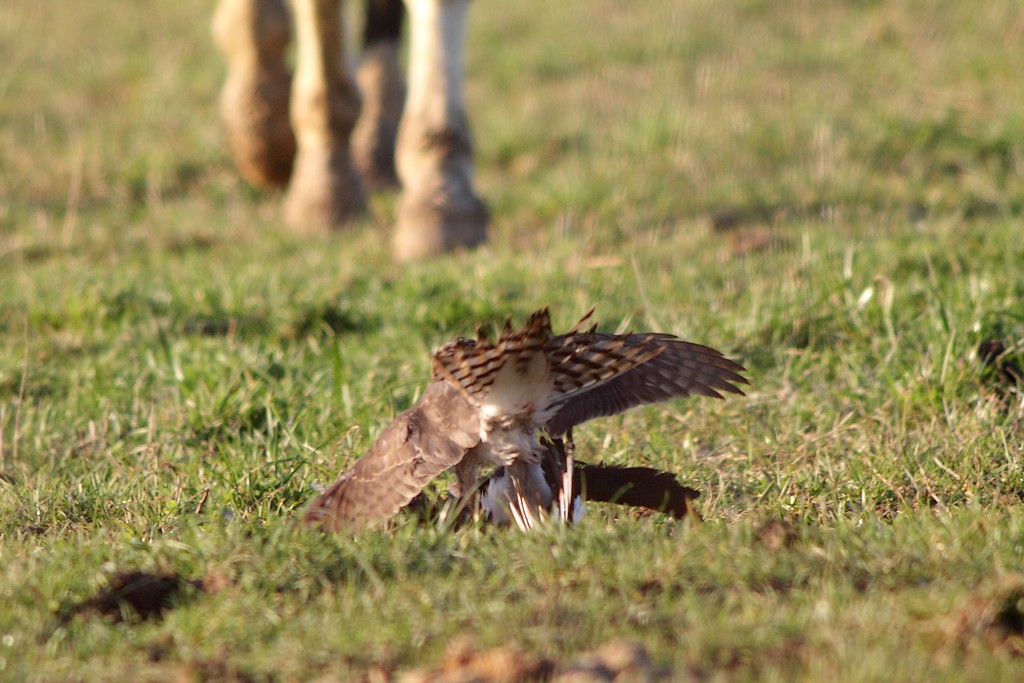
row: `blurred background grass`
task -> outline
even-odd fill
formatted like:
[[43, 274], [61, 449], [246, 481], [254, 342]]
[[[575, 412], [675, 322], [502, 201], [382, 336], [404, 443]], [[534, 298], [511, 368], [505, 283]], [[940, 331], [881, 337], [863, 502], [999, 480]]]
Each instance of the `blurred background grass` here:
[[[736, 2], [474, 2], [470, 14], [467, 97], [476, 141], [478, 186], [493, 211], [492, 241], [478, 251], [401, 269], [390, 264], [386, 237], [395, 196], [374, 196], [371, 215], [351, 231], [320, 237], [290, 235], [280, 224], [279, 196], [250, 189], [234, 174], [215, 107], [223, 70], [208, 35], [213, 3], [15, 2], [0, 6], [0, 596], [0, 670], [16, 679], [345, 677], [436, 662], [451, 635], [472, 633], [481, 648], [502, 643], [564, 659], [614, 637], [638, 638], [672, 677], [1011, 680], [1019, 669], [1022, 553], [1021, 388], [1008, 381], [1024, 340], [1022, 208], [1024, 13], [1016, 2]], [[676, 402], [589, 425], [578, 434], [582, 458], [666, 467], [703, 492], [699, 530], [598, 509], [578, 528], [529, 536], [474, 530], [452, 535], [403, 521], [395, 533], [327, 539], [292, 529], [296, 509], [365, 449], [385, 423], [416, 400], [428, 375], [430, 349], [481, 324], [523, 317], [546, 304], [563, 330], [594, 304], [604, 329], [659, 329], [714, 346], [747, 364], [753, 384], [746, 400]], [[115, 623], [88, 612], [63, 623], [56, 616], [126, 567], [169, 572], [222, 588], [197, 590], [161, 621]], [[999, 369], [986, 368], [975, 349], [990, 338], [1007, 348]]]

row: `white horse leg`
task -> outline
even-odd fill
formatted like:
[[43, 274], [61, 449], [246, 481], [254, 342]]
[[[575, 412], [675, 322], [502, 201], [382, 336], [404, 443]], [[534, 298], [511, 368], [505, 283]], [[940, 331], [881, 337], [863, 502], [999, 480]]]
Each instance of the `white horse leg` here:
[[429, 256], [462, 246], [472, 246], [486, 240], [487, 209], [472, 189], [472, 146], [463, 100], [463, 45], [469, 0], [405, 0], [410, 18], [410, 45], [408, 93], [398, 138], [396, 160], [403, 191], [398, 208], [394, 251], [396, 259], [407, 260]]
[[399, 183], [395, 167], [395, 142], [405, 96], [405, 85], [398, 58], [399, 43], [382, 43], [369, 46], [363, 51], [357, 75], [363, 108], [352, 136], [352, 150], [355, 162], [365, 186], [370, 189], [384, 189], [397, 187]]
[[295, 153], [295, 141], [289, 121], [289, 91], [291, 79], [284, 61], [284, 51], [290, 36], [290, 19], [283, 0], [221, 0], [213, 19], [213, 33], [217, 44], [227, 60], [229, 71], [220, 99], [220, 109], [236, 165], [242, 177], [255, 185], [266, 187], [283, 187], [288, 183]]
[[303, 229], [340, 226], [363, 213], [365, 209], [363, 190], [351, 158], [350, 137], [360, 110], [359, 94], [345, 59], [344, 34], [341, 23], [341, 0], [292, 0], [297, 34], [297, 63], [291, 96], [291, 119], [297, 142], [297, 153], [285, 203], [285, 220], [291, 226]]
[[366, 0], [362, 40], [363, 44], [357, 78], [362, 98], [362, 109], [359, 120], [353, 132], [352, 145], [353, 157], [366, 189], [380, 189], [398, 187], [399, 183], [395, 166], [395, 144], [405, 98], [405, 83], [399, 60], [401, 32], [405, 11], [402, 0]]

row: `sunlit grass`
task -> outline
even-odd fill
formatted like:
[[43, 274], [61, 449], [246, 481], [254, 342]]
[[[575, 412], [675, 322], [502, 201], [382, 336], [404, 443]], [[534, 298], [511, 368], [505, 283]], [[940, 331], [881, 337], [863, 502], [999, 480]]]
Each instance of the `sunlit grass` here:
[[[506, 644], [565, 662], [611, 639], [637, 639], [673, 680], [689, 677], [867, 680], [1013, 680], [1022, 669], [1021, 389], [977, 357], [982, 340], [1001, 339], [1012, 368], [1024, 345], [1024, 276], [1021, 10], [1013, 3], [827, 3], [809, 8], [761, 3], [665, 2], [560, 4], [478, 2], [471, 9], [468, 91], [481, 190], [495, 214], [491, 243], [477, 251], [403, 268], [390, 264], [384, 228], [393, 214], [393, 195], [373, 197], [373, 214], [350, 232], [312, 239], [282, 230], [276, 197], [245, 187], [232, 170], [215, 108], [222, 68], [208, 36], [209, 2], [96, 6], [45, 1], [0, 6], [0, 585], [0, 679], [348, 678], [437, 664], [451, 636], [470, 636], [480, 648]], [[402, 517], [393, 529], [345, 539], [307, 533], [294, 524], [303, 503], [362, 452], [396, 413], [414, 404], [428, 378], [430, 349], [483, 323], [519, 320], [545, 304], [562, 330], [595, 305], [604, 330], [664, 330], [715, 347], [746, 364], [752, 383], [745, 399], [676, 401], [587, 425], [576, 434], [581, 459], [665, 467], [700, 491], [701, 527], [595, 507], [580, 526], [528, 534], [472, 527], [452, 533]], [[188, 582], [161, 619], [117, 621], [80, 606], [122, 570], [172, 573]]]

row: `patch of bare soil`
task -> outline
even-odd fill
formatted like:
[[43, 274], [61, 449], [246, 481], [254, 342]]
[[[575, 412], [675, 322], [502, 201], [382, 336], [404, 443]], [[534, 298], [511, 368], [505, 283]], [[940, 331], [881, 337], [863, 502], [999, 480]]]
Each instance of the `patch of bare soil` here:
[[450, 650], [440, 665], [433, 669], [416, 669], [402, 673], [396, 680], [402, 683], [504, 683], [538, 681], [551, 681], [555, 683], [587, 683], [667, 680], [667, 673], [653, 666], [645, 649], [639, 644], [623, 641], [612, 641], [574, 659], [558, 662], [549, 658], [537, 656], [506, 647], [477, 650], [466, 641], [458, 641]]
[[104, 587], [91, 596], [62, 608], [59, 617], [62, 622], [66, 622], [76, 615], [86, 613], [95, 613], [121, 623], [125, 618], [145, 620], [162, 618], [167, 611], [182, 601], [195, 596], [199, 592], [214, 594], [230, 585], [230, 579], [221, 572], [211, 572], [202, 580], [189, 580], [173, 572], [150, 572], [139, 570], [128, 570], [111, 574]]
[[133, 570], [112, 575], [105, 586], [92, 596], [65, 609], [63, 616], [65, 621], [78, 613], [95, 612], [119, 622], [128, 616], [133, 614], [141, 620], [161, 618], [187, 586], [202, 587], [184, 580], [176, 574], [166, 573], [155, 573]]
[[1024, 655], [1024, 576], [1012, 576], [1001, 580], [997, 586], [983, 589], [969, 599], [952, 616], [952, 634], [956, 642], [967, 651], [978, 647], [1015, 656]]

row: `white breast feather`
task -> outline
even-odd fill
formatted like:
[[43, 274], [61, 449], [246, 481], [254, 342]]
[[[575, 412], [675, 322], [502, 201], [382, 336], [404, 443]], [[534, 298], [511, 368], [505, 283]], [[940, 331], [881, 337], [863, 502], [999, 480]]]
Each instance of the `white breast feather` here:
[[486, 417], [518, 416], [526, 412], [531, 414], [546, 407], [546, 401], [553, 391], [554, 385], [547, 359], [540, 353], [533, 354], [524, 367], [515, 362], [506, 362], [499, 370], [481, 407], [482, 414]]
[[[512, 479], [512, 475], [507, 471], [489, 480], [487, 487], [480, 500], [481, 508], [488, 514], [491, 521], [500, 525], [508, 524], [513, 521], [509, 514], [509, 509], [516, 497], [516, 487]], [[519, 486], [524, 487], [526, 491], [534, 492], [540, 495], [539, 507], [532, 506], [530, 512], [534, 518], [540, 519], [552, 505], [552, 493], [539, 464], [530, 464], [527, 470], [528, 481], [520, 482]], [[581, 504], [576, 500], [576, 507]]]

